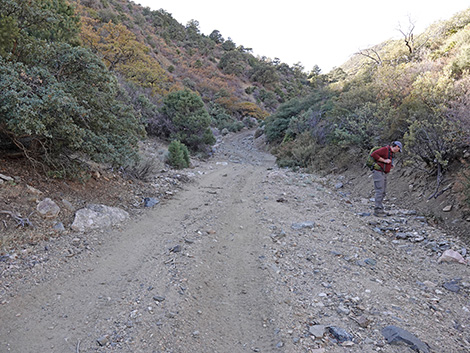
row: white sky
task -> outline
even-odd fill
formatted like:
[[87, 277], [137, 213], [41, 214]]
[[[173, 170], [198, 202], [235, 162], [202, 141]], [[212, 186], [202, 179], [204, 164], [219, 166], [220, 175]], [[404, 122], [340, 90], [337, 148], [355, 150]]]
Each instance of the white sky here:
[[225, 40], [230, 38], [238, 45], [253, 49], [253, 54], [268, 57], [272, 59], [277, 58], [290, 65], [300, 62], [308, 73], [317, 64], [324, 74], [347, 61], [349, 57], [360, 49], [364, 49], [389, 39], [398, 39], [403, 37], [397, 29], [401, 27], [406, 32], [409, 26], [410, 20], [415, 24], [415, 34], [419, 34], [429, 25], [437, 21], [448, 19], [458, 12], [470, 8], [470, 1], [458, 0], [396, 0], [392, 1], [370, 0], [292, 0], [284, 1], [262, 0], [236, 0], [228, 2], [217, 0], [132, 0], [136, 3], [154, 10], [164, 9], [183, 25], [193, 19], [199, 22], [199, 30], [207, 36], [215, 29], [219, 30]]

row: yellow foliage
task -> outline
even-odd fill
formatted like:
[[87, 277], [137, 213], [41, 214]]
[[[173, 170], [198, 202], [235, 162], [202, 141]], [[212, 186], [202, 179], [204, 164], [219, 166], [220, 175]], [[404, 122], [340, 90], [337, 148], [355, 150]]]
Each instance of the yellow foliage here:
[[234, 97], [229, 97], [223, 96], [225, 97], [220, 97], [215, 100], [216, 103], [220, 105], [228, 111], [231, 112], [235, 112], [236, 110], [236, 103], [237, 103]]
[[145, 45], [139, 42], [134, 34], [122, 24], [116, 24], [109, 22], [102, 25], [97, 21], [86, 17], [82, 19], [82, 26], [81, 37], [83, 44], [87, 46], [97, 53], [101, 55], [105, 63], [109, 69], [120, 73], [130, 81], [151, 89], [155, 94], [164, 94], [168, 92], [170, 83], [170, 79], [156, 60], [149, 53], [149, 48]]
[[250, 102], [242, 102], [235, 105], [237, 106], [237, 110], [243, 117], [248, 116], [253, 117], [260, 120], [264, 120], [269, 114], [269, 113], [263, 110], [258, 106], [254, 103]]
[[226, 109], [226, 110], [242, 117], [250, 116], [260, 120], [264, 120], [270, 114], [263, 110], [258, 106], [254, 103], [250, 102], [241, 102], [237, 101], [234, 97], [220, 97], [215, 101]]
[[416, 99], [419, 98], [422, 102], [442, 103], [450, 97], [451, 92], [453, 88], [453, 80], [447, 75], [443, 75], [443, 73], [438, 71], [429, 71], [422, 74], [413, 82], [411, 95]]

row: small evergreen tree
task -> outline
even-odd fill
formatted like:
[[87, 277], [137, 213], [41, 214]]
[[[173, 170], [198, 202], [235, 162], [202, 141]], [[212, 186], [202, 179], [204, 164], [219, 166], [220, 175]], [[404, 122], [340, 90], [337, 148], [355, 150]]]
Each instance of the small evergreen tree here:
[[195, 152], [204, 150], [207, 146], [215, 143], [215, 139], [209, 127], [211, 122], [211, 118], [205, 107], [201, 97], [197, 94], [189, 90], [185, 89], [168, 94], [165, 98], [161, 110], [163, 116], [172, 122], [172, 130], [169, 134], [170, 139], [174, 140], [178, 140], [185, 144], [190, 150]]
[[190, 157], [188, 148], [178, 140], [173, 140], [170, 144], [168, 148], [168, 154], [167, 163], [173, 167], [177, 169], [181, 169], [189, 167], [190, 163]]

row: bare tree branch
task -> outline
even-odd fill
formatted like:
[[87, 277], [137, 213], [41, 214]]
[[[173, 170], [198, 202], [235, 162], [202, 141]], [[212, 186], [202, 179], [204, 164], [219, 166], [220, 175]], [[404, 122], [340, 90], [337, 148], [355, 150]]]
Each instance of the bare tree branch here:
[[358, 54], [368, 58], [374, 61], [378, 66], [382, 66], [383, 62], [378, 52], [378, 51], [373, 48], [368, 48], [370, 49], [361, 50], [355, 54]]
[[408, 49], [410, 56], [414, 53], [414, 36], [413, 32], [415, 28], [415, 24], [410, 18], [409, 20], [409, 25], [407, 30], [406, 31], [402, 30], [401, 26], [398, 28], [399, 32], [403, 35], [405, 44]]
[[21, 227], [29, 226], [34, 227], [29, 218], [32, 214], [32, 213], [27, 217], [21, 217], [21, 216], [10, 211], [2, 210], [0, 210], [0, 214], [4, 214], [8, 215], [12, 218], [17, 222], [17, 227], [23, 226]]

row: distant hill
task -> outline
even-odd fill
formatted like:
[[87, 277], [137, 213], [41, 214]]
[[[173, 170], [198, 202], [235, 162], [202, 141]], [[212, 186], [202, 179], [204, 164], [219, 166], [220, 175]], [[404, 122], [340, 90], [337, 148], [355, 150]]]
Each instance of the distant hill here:
[[184, 136], [195, 152], [204, 152], [214, 139], [208, 127], [235, 132], [255, 121], [262, 121], [277, 109], [280, 104], [309, 94], [314, 88], [301, 66], [291, 67], [275, 58], [254, 57], [250, 49], [223, 37], [216, 29], [208, 36], [201, 34], [197, 20], [183, 26], [164, 10], [153, 11], [126, 0], [34, 0], [27, 2], [3, 0], [0, 9], [0, 84], [2, 109], [0, 113], [0, 150], [9, 155], [22, 155], [49, 168], [62, 170], [56, 176], [70, 174], [72, 164], [81, 162], [75, 156], [81, 154], [96, 161], [120, 165], [133, 164], [136, 157], [137, 142], [147, 135], [170, 141]]
[[[125, 0], [109, 0], [85, 1], [75, 1], [82, 20], [82, 43], [103, 56], [109, 68], [142, 87], [149, 88], [157, 98], [172, 90], [185, 87], [198, 92], [206, 103], [216, 103], [238, 118], [251, 115], [261, 118], [274, 111], [281, 103], [306, 94], [310, 91], [310, 86], [302, 67], [291, 67], [275, 58], [255, 57], [250, 49], [233, 42], [229, 37], [225, 38], [219, 31], [215, 30], [208, 36], [201, 34], [198, 21], [192, 21], [185, 25], [178, 23], [166, 10], [152, 10]], [[132, 45], [139, 46], [143, 56], [140, 60], [154, 67], [159, 73], [158, 77], [144, 75], [140, 76], [127, 66], [139, 65], [137, 61], [121, 64], [113, 64], [114, 57], [108, 58], [110, 51], [122, 50], [125, 58], [126, 45], [130, 51]], [[108, 37], [109, 30], [122, 30], [129, 37], [127, 43]]]

